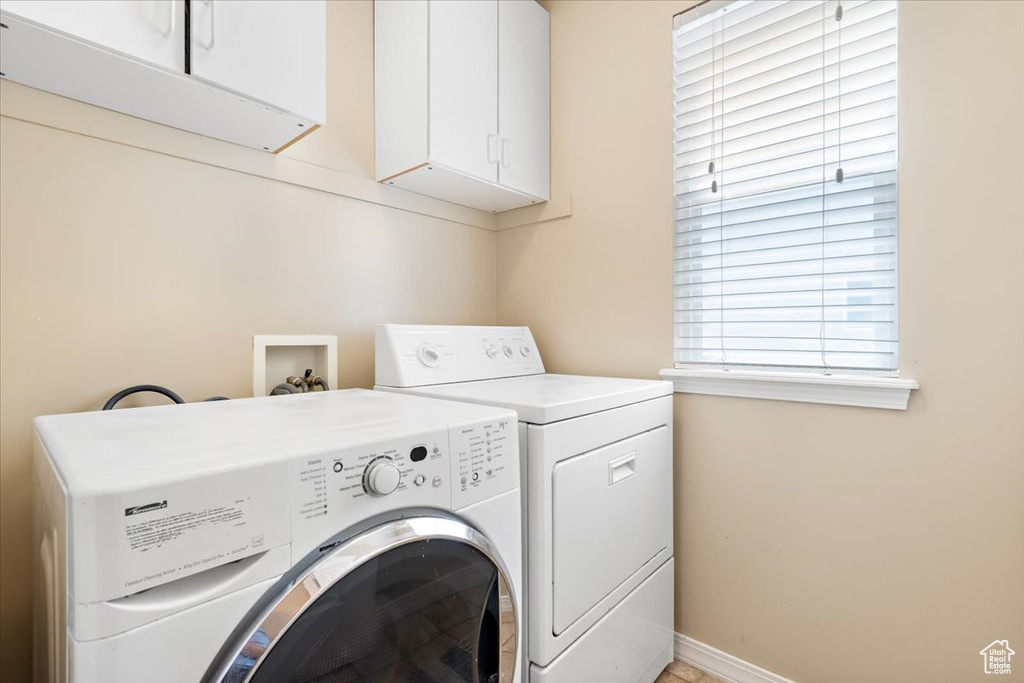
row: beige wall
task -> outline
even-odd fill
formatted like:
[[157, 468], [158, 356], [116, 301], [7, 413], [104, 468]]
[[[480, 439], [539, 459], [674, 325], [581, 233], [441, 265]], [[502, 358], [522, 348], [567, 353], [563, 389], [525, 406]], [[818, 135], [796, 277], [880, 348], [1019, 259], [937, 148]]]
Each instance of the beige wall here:
[[[493, 233], [8, 118], [0, 118], [0, 679], [17, 681], [27, 676], [31, 577], [30, 417], [38, 414], [97, 408], [115, 389], [138, 382], [166, 383], [192, 401], [217, 393], [240, 397], [249, 391], [252, 333], [324, 332], [339, 335], [341, 384], [367, 387], [372, 381], [372, 325], [383, 320], [484, 323], [498, 320], [532, 325], [551, 370], [653, 377], [671, 361], [671, 16], [688, 2], [553, 2], [546, 3], [552, 13], [553, 196], [573, 195], [573, 218], [499, 233], [497, 274]], [[1024, 645], [1024, 440], [1024, 86], [1024, 4], [907, 2], [901, 7], [901, 280], [903, 373], [922, 381], [907, 413], [697, 396], [677, 396], [677, 629], [693, 637], [800, 681], [965, 681], [983, 678], [978, 651], [996, 637]], [[366, 177], [372, 172], [372, 9], [368, 1], [331, 4], [329, 126], [288, 151], [291, 157]], [[43, 97], [40, 119], [72, 110], [72, 103]], [[20, 96], [20, 86], [4, 82], [0, 98]], [[963, 247], [956, 234], [968, 229], [973, 243]], [[293, 266], [312, 252], [310, 269]]]
[[[905, 412], [688, 395], [676, 395], [677, 629], [695, 638], [798, 681], [965, 681], [985, 679], [978, 651], [998, 637], [1024, 653], [1024, 167], [1024, 3], [905, 2], [900, 9], [901, 109], [900, 189], [902, 373], [922, 383]], [[581, 2], [551, 1], [553, 195], [572, 195], [573, 217], [498, 234], [498, 321], [532, 325], [550, 371], [655, 377], [672, 359], [671, 200], [671, 17], [689, 2]], [[1024, 654], [1014, 664], [1013, 680], [1024, 681]]]
[[[0, 658], [0, 679], [8, 683], [28, 679], [31, 603], [31, 417], [41, 414], [96, 409], [117, 389], [144, 381], [166, 385], [193, 402], [218, 393], [236, 397], [251, 394], [251, 335], [263, 333], [325, 333], [339, 335], [340, 382], [344, 387], [373, 385], [373, 325], [386, 320], [493, 324], [495, 239], [492, 232], [349, 199], [4, 117], [0, 119], [0, 436]], [[372, 3], [332, 3], [329, 13], [329, 125], [289, 151], [290, 156], [369, 177], [373, 168]], [[83, 106], [47, 95], [33, 114], [48, 120]], [[6, 106], [25, 101], [31, 91], [4, 81], [0, 94]], [[156, 138], [196, 145], [193, 137], [146, 123]], [[133, 123], [120, 115], [89, 111], [115, 129]], [[221, 142], [199, 142], [203, 152], [225, 148]]]

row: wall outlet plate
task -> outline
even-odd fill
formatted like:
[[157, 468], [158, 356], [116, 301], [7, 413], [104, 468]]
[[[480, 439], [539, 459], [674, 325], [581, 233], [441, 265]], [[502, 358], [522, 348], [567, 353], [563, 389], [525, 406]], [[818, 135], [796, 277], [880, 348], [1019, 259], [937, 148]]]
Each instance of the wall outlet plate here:
[[268, 396], [275, 385], [285, 381], [288, 376], [303, 376], [305, 369], [311, 368], [314, 374], [323, 378], [332, 390], [338, 388], [337, 383], [338, 370], [337, 337], [330, 335], [254, 335], [253, 340], [253, 396]]

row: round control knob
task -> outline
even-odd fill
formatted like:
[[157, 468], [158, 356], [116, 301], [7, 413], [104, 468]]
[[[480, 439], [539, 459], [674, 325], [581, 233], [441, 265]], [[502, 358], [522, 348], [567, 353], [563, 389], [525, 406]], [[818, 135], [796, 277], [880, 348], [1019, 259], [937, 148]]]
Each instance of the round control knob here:
[[529, 357], [531, 355], [532, 351], [530, 347], [525, 345], [524, 345], [520, 347], [520, 351], [521, 355], [525, 357]]
[[417, 356], [422, 365], [429, 368], [433, 368], [439, 365], [441, 358], [440, 354], [437, 349], [429, 344], [422, 344], [417, 351]]
[[493, 359], [498, 355], [499, 351], [498, 345], [491, 344], [486, 347], [485, 352], [488, 357]]
[[380, 460], [373, 463], [367, 468], [365, 481], [368, 491], [380, 495], [388, 495], [394, 492], [397, 488], [401, 478], [401, 474], [397, 466], [392, 462], [388, 460]]
[[514, 352], [511, 346], [504, 346], [503, 348], [503, 352], [506, 357], [511, 358], [513, 357], [514, 353]]

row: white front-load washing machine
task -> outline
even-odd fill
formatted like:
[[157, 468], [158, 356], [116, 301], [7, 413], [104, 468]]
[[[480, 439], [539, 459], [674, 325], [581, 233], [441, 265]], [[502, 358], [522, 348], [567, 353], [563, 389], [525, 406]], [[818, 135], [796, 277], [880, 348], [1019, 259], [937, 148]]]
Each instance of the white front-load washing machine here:
[[[669, 382], [548, 374], [528, 327], [381, 325], [376, 332], [376, 389], [514, 409], [519, 419], [525, 542], [526, 630], [530, 681], [537, 683], [625, 683], [653, 681], [674, 656], [673, 597], [672, 388]], [[483, 470], [463, 473], [471, 481], [489, 474], [486, 458]], [[486, 441], [487, 452], [503, 443], [496, 437]]]
[[[513, 411], [360, 390], [40, 417], [35, 420], [36, 544], [37, 552], [35, 675], [36, 681], [127, 683], [155, 682], [402, 681], [513, 682], [520, 678], [521, 524], [516, 416]], [[463, 481], [465, 475], [481, 470], [487, 448], [487, 477]]]

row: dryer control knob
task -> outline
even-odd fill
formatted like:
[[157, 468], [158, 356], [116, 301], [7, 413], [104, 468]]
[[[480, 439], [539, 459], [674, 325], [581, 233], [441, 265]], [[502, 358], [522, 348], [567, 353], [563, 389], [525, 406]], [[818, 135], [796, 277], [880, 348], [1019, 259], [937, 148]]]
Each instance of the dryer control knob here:
[[397, 488], [400, 482], [401, 474], [397, 466], [392, 462], [388, 460], [380, 460], [370, 465], [366, 473], [366, 485], [368, 490], [373, 493], [380, 495], [388, 495], [394, 492]]
[[435, 347], [429, 344], [421, 344], [417, 350], [417, 356], [420, 362], [424, 367], [431, 368], [435, 368], [439, 366], [441, 361], [441, 354]]

